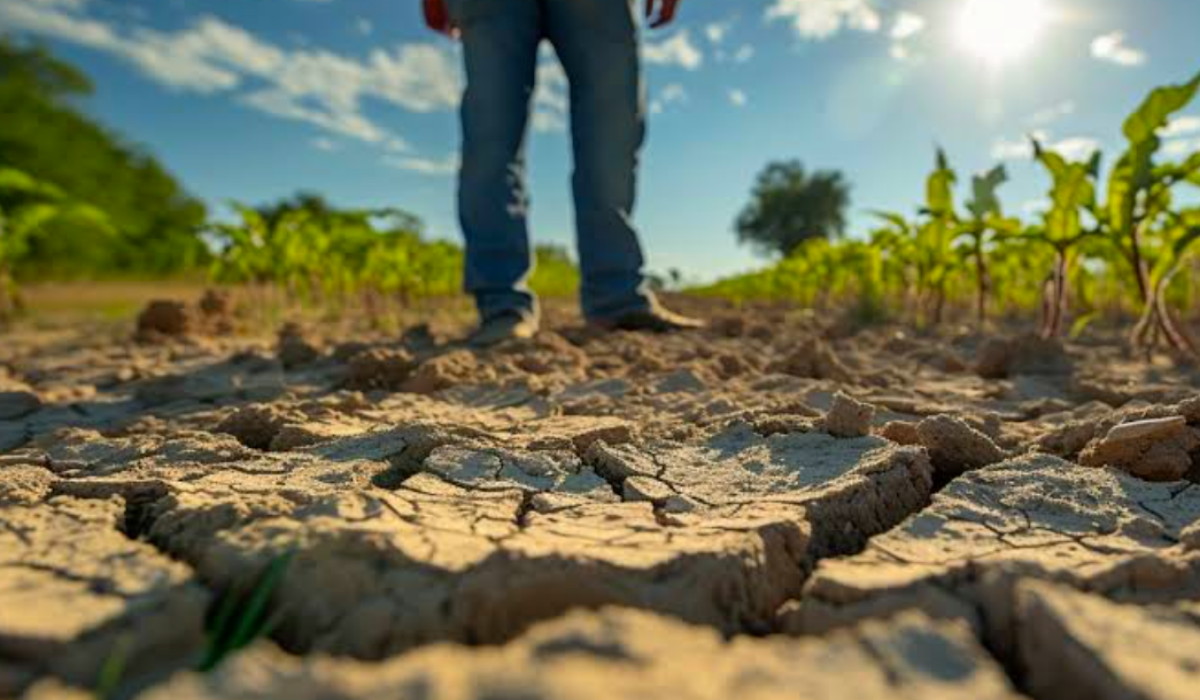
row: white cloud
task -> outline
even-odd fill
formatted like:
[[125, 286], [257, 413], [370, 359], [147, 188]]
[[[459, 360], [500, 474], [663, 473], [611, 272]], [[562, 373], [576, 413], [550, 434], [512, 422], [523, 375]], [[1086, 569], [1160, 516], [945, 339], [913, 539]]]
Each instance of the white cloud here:
[[1163, 153], [1171, 157], [1181, 159], [1189, 157], [1193, 154], [1200, 152], [1200, 137], [1195, 138], [1179, 138], [1167, 141], [1163, 146]]
[[1171, 138], [1188, 135], [1196, 133], [1200, 133], [1200, 116], [1186, 115], [1172, 117], [1166, 127], [1159, 131], [1159, 135], [1164, 138]]
[[1033, 148], [1030, 138], [1035, 138], [1047, 149], [1057, 152], [1069, 161], [1084, 161], [1091, 157], [1094, 152], [1100, 149], [1101, 143], [1092, 137], [1074, 136], [1056, 140], [1052, 139], [1050, 133], [1044, 130], [1035, 130], [1029, 137], [1015, 140], [999, 139], [994, 142], [991, 152], [993, 158], [999, 160], [1028, 160], [1034, 157]]
[[915, 36], [923, 31], [927, 25], [927, 21], [923, 16], [910, 11], [899, 11], [894, 20], [889, 34], [892, 39], [901, 41]]
[[1174, 116], [1165, 128], [1159, 130], [1159, 135], [1164, 139], [1163, 150], [1164, 154], [1173, 158], [1184, 159], [1200, 151], [1200, 116], [1190, 115]]
[[868, 32], [878, 32], [882, 25], [882, 19], [869, 0], [774, 0], [766, 11], [766, 18], [770, 21], [787, 21], [796, 33], [801, 39], [827, 39], [845, 28]]
[[455, 174], [459, 167], [459, 159], [457, 154], [453, 154], [440, 159], [434, 159], [418, 157], [398, 157], [390, 156], [383, 159], [384, 164], [400, 169], [428, 176], [446, 176]]
[[1121, 66], [1132, 67], [1144, 64], [1148, 58], [1145, 52], [1126, 45], [1126, 38], [1124, 33], [1120, 31], [1115, 31], [1110, 33], [1096, 37], [1091, 44], [1091, 55], [1096, 59], [1113, 63]]
[[727, 21], [712, 22], [704, 26], [704, 31], [705, 35], [712, 44], [722, 44], [732, 28], [733, 20], [725, 20]]
[[683, 85], [678, 83], [670, 83], [663, 87], [655, 98], [650, 103], [649, 107], [651, 114], [661, 114], [669, 105], [679, 103], [685, 103], [688, 98], [687, 92]]
[[371, 35], [374, 30], [374, 25], [369, 19], [360, 17], [355, 20], [355, 28], [357, 32], [364, 36]]
[[332, 152], [338, 150], [338, 144], [331, 139], [323, 137], [319, 137], [314, 139], [310, 142], [312, 146], [318, 150], [326, 152]]
[[703, 64], [704, 55], [692, 42], [689, 31], [685, 29], [676, 33], [669, 38], [659, 42], [647, 42], [644, 46], [644, 57], [647, 63], [662, 65], [673, 65], [689, 70], [695, 70]]
[[1075, 113], [1077, 109], [1076, 103], [1070, 100], [1066, 100], [1038, 111], [1033, 114], [1027, 119], [1027, 123], [1034, 126], [1047, 126], [1071, 115]]
[[1101, 148], [1100, 142], [1095, 138], [1077, 136], [1064, 139], [1050, 144], [1050, 148], [1070, 161], [1085, 161]]
[[896, 14], [888, 34], [891, 41], [889, 53], [892, 58], [903, 62], [913, 57], [913, 53], [908, 43], [924, 31], [927, 25], [927, 21], [922, 15], [909, 11], [901, 11]]
[[1038, 215], [1043, 214], [1050, 210], [1053, 204], [1049, 199], [1043, 198], [1024, 201], [1021, 205], [1021, 210], [1028, 215]]
[[739, 89], [733, 89], [728, 92], [728, 97], [732, 105], [739, 107], [744, 107], [748, 102], [748, 98], [745, 92]]
[[14, 29], [48, 36], [114, 54], [128, 61], [148, 77], [169, 88], [202, 93], [232, 93], [239, 102], [273, 116], [305, 122], [331, 132], [384, 146], [393, 152], [407, 149], [404, 140], [368, 119], [362, 112], [362, 102], [373, 99], [417, 113], [455, 108], [460, 91], [457, 65], [451, 52], [430, 44], [405, 44], [391, 51], [376, 48], [363, 60], [322, 50], [281, 48], [217, 17], [203, 16], [184, 29], [171, 32], [140, 26], [114, 25], [86, 16], [87, 0], [5, 0], [0, 5], [0, 22]]
[[566, 117], [569, 108], [568, 81], [561, 64], [551, 50], [543, 49], [536, 73], [536, 87], [533, 100], [532, 127], [537, 132], [551, 132], [564, 131], [566, 127]]
[[752, 59], [755, 54], [755, 48], [751, 45], [746, 44], [740, 47], [731, 57], [733, 62], [738, 63], [745, 63]]

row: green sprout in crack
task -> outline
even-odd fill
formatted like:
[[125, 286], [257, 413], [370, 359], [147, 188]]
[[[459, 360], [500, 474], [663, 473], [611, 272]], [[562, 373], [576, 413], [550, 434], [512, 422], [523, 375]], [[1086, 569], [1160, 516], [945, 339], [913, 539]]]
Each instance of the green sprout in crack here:
[[116, 692], [124, 676], [129, 659], [133, 640], [128, 633], [118, 638], [110, 653], [105, 659], [99, 670], [94, 691], [97, 700], [107, 700], [116, 696]]
[[206, 672], [217, 667], [224, 659], [258, 639], [271, 633], [280, 620], [278, 614], [272, 615], [269, 605], [275, 591], [279, 586], [294, 555], [294, 551], [289, 550], [272, 558], [256, 582], [248, 588], [231, 588], [220, 597], [216, 609], [207, 626], [208, 639], [204, 655], [198, 667], [199, 671]]

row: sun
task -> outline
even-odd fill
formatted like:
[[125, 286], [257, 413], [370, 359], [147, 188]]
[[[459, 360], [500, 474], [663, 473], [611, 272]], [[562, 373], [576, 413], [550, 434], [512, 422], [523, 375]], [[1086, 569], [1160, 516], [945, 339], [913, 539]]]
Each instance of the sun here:
[[957, 19], [956, 32], [958, 43], [966, 50], [974, 54], [992, 66], [998, 66], [1012, 62], [1027, 53], [1036, 43], [1048, 24], [1049, 14], [1045, 0], [963, 0]]

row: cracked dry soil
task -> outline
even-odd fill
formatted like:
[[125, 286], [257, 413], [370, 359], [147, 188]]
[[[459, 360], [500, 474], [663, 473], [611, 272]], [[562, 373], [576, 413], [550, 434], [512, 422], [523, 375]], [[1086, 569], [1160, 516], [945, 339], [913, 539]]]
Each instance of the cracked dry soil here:
[[[450, 329], [414, 329], [398, 337], [289, 325], [277, 340], [186, 333], [187, 328], [13, 333], [0, 350], [0, 697], [91, 698], [118, 658], [117, 698], [478, 698], [1195, 698], [1200, 670], [1200, 376], [1186, 368], [1131, 359], [1114, 343], [1062, 346], [1019, 336], [919, 335], [889, 327], [849, 333], [804, 312], [774, 308], [736, 312], [707, 301], [710, 330], [672, 336], [597, 335], [557, 319], [537, 338], [475, 353], [447, 341]], [[196, 671], [216, 601], [227, 591], [245, 589], [286, 552], [290, 562], [270, 597], [272, 632], [207, 674]]]

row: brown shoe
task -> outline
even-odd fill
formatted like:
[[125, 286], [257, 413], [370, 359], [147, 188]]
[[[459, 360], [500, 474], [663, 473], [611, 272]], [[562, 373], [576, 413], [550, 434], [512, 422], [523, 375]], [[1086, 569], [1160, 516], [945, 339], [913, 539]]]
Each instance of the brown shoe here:
[[708, 325], [703, 321], [673, 312], [656, 303], [647, 309], [630, 312], [611, 318], [590, 320], [590, 325], [606, 331], [620, 330], [665, 333], [701, 329]]
[[536, 317], [515, 313], [498, 315], [482, 321], [466, 340], [467, 344], [476, 348], [488, 348], [512, 340], [525, 340], [534, 337], [539, 330], [539, 323]]

